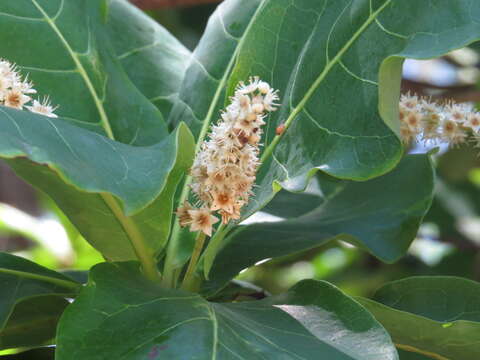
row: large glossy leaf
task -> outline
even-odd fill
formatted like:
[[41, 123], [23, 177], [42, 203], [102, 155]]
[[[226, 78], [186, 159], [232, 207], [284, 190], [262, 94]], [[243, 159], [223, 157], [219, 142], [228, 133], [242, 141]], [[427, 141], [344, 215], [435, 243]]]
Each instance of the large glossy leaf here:
[[[28, 72], [40, 93], [51, 96], [52, 101], [60, 106], [57, 112], [77, 125], [108, 135], [121, 142], [139, 145], [154, 144], [168, 135], [166, 125], [160, 112], [131, 82], [116, 56], [110, 37], [109, 24], [124, 21], [121, 17], [108, 20], [108, 1], [88, 0], [83, 1], [69, 0], [20, 0], [12, 2], [8, 1], [0, 3], [0, 41], [3, 45], [1, 56], [17, 63], [23, 72]], [[113, 11], [110, 16], [123, 16], [117, 11]]]
[[[89, 242], [110, 259], [125, 260], [136, 258], [131, 243], [133, 237], [141, 238], [151, 254], [159, 253], [165, 244], [170, 230], [173, 194], [191, 160], [193, 140], [184, 126], [169, 138], [161, 114], [146, 97], [166, 97], [157, 104], [163, 111], [168, 112], [184, 72], [188, 51], [163, 29], [125, 1], [23, 0], [0, 4], [0, 40], [5, 46], [1, 56], [18, 63], [24, 72], [28, 70], [40, 93], [51, 95], [53, 101], [61, 106], [58, 111], [63, 121], [53, 120], [0, 108], [0, 127], [4, 136], [0, 137], [1, 156], [17, 160], [9, 162], [21, 176], [47, 193], [55, 200]], [[135, 218], [127, 218], [113, 198], [96, 193], [112, 193], [119, 198], [129, 215], [136, 213]], [[36, 163], [49, 166], [33, 166], [28, 162], [16, 158], [25, 156]], [[133, 145], [151, 145], [144, 148], [125, 146], [121, 142]], [[117, 140], [110, 141], [94, 132], [99, 132]], [[93, 131], [66, 125], [63, 120]], [[161, 82], [152, 78], [152, 73], [163, 78]]]
[[225, 88], [235, 61], [243, 43], [242, 39], [250, 27], [262, 0], [251, 0], [247, 1], [237, 0], [229, 0], [222, 3], [209, 20], [207, 28], [191, 58], [180, 89], [179, 100], [174, 107], [168, 121], [175, 125], [183, 120], [192, 130], [194, 135], [198, 135], [202, 128], [219, 117], [219, 109], [223, 107], [225, 99]]
[[5, 253], [0, 253], [0, 285], [2, 289], [2, 295], [0, 299], [0, 348], [39, 345], [52, 338], [55, 333], [56, 322], [66, 306], [65, 297], [73, 297], [79, 289], [80, 284], [61, 274], [45, 268], [25, 259]]
[[[257, 0], [253, 1], [227, 0], [215, 12], [188, 68], [180, 94], [183, 103], [176, 106], [169, 120], [174, 123], [184, 119], [199, 134], [201, 126], [217, 119], [219, 109], [238, 81], [247, 79], [250, 75], [259, 75], [281, 91], [282, 106], [268, 119], [263, 168], [259, 175], [256, 199], [245, 212], [247, 216], [267, 203], [281, 186], [290, 190], [300, 190], [305, 187], [307, 178], [317, 169], [339, 178], [362, 180], [378, 176], [393, 168], [401, 158], [402, 146], [394, 134], [399, 125], [397, 113], [402, 63], [403, 58], [426, 58], [438, 56], [480, 38], [480, 26], [474, 18], [480, 14], [479, 4], [470, 0], [446, 0], [425, 1], [409, 0], [320, 0]], [[279, 143], [275, 134], [275, 128], [284, 122], [288, 129]], [[201, 91], [200, 97], [190, 89]]]
[[[223, 247], [215, 260], [206, 289], [209, 292], [219, 288], [243, 269], [250, 266], [263, 259], [281, 256], [318, 246], [333, 239], [341, 239], [360, 245], [384, 261], [392, 262], [404, 255], [415, 235], [422, 218], [428, 209], [432, 200], [433, 180], [433, 170], [427, 155], [412, 155], [406, 157], [395, 170], [381, 177], [365, 182], [343, 181], [327, 178], [320, 182], [320, 189], [325, 184], [325, 198], [317, 196], [317, 207], [306, 213], [297, 217], [274, 223], [259, 223], [240, 227], [224, 240]], [[307, 197], [311, 206], [312, 197]], [[302, 195], [296, 202], [306, 197]]]
[[133, 263], [99, 264], [91, 270], [89, 282], [75, 302], [66, 310], [59, 325], [58, 344], [56, 358], [60, 360], [79, 359], [164, 359], [275, 359], [376, 359], [380, 360], [397, 359], [396, 351], [388, 335], [366, 310], [336, 288], [324, 282], [307, 281], [299, 284], [286, 294], [261, 301], [230, 304], [226, 303], [209, 303], [198, 295], [164, 288], [147, 282], [138, 272], [138, 264]]
[[[282, 107], [269, 122], [265, 144], [267, 148], [274, 148], [275, 127], [284, 122], [288, 129], [279, 144], [273, 151], [276, 162], [284, 171], [282, 186], [291, 189], [301, 189], [310, 170], [316, 168], [336, 177], [355, 179], [364, 179], [379, 175], [393, 166], [399, 159], [399, 144], [386, 124], [394, 130], [398, 130], [397, 109], [402, 58], [425, 58], [438, 56], [480, 38], [480, 26], [471, 16], [480, 12], [480, 7], [468, 0], [455, 2], [439, 0], [433, 2], [419, 2], [415, 0], [335, 1], [274, 1], [264, 1], [255, 21], [244, 40], [244, 47], [239, 53], [229, 84], [231, 90], [238, 80], [254, 74], [259, 75], [282, 91]], [[446, 19], [438, 23], [432, 19]]]
[[358, 300], [386, 327], [398, 347], [437, 359], [471, 360], [480, 357], [480, 284], [460, 277], [438, 277], [414, 277], [390, 283], [379, 289], [372, 300], [359, 298]]
[[145, 96], [160, 109], [166, 119], [169, 114], [170, 110], [177, 99], [178, 92], [190, 57], [190, 52], [175, 38], [155, 21], [125, 0], [114, 0], [109, 3], [107, 26], [109, 35], [115, 49], [118, 58], [132, 81]]
[[[184, 172], [190, 165], [193, 154], [193, 138], [185, 125], [181, 125], [176, 131], [160, 143], [147, 147], [135, 147], [110, 140], [99, 134], [73, 126], [61, 119], [52, 119], [27, 112], [3, 108], [0, 112], [0, 124], [2, 131], [0, 138], [0, 156], [10, 158], [9, 162], [21, 176], [51, 196], [58, 204], [89, 242], [109, 259], [126, 260], [136, 258], [131, 244], [132, 236], [140, 237], [151, 254], [159, 252], [167, 240], [172, 212], [174, 191]], [[129, 217], [125, 216], [119, 205], [104, 193], [112, 194], [121, 200]]]

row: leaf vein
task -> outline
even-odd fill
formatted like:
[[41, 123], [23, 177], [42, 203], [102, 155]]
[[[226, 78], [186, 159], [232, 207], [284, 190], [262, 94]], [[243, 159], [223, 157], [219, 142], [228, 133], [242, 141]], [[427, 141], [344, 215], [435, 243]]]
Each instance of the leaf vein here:
[[232, 39], [237, 41], [241, 39], [240, 38], [232, 35], [230, 32], [228, 32], [222, 16], [222, 9], [220, 6], [219, 11], [219, 20], [222, 26], [222, 28], [225, 34]]
[[378, 19], [377, 17], [375, 20], [375, 21], [379, 28], [384, 32], [389, 35], [402, 39], [408, 39], [408, 36], [404, 35], [388, 30]]
[[355, 79], [375, 86], [378, 86], [378, 83], [372, 80], [362, 78], [351, 71], [343, 62], [344, 61], [339, 61], [339, 64], [345, 72], [351, 76]]
[[45, 20], [46, 19], [40, 18], [25, 17], [11, 14], [10, 13], [0, 12], [0, 16], [10, 17], [16, 19], [29, 21], [33, 21], [44, 22]]
[[[329, 73], [335, 64], [341, 60], [344, 55], [367, 28], [375, 19], [393, 0], [388, 0], [374, 12], [367, 19], [346, 43], [338, 52], [332, 60], [326, 64], [323, 70], [307, 91], [302, 99], [289, 115], [285, 122], [286, 131], [291, 124], [297, 117], [297, 116], [303, 109], [314, 93]], [[283, 135], [283, 134], [275, 136], [272, 142], [265, 150], [262, 155], [261, 160], [262, 163], [272, 154], [273, 150]]]
[[194, 53], [191, 57], [191, 58], [202, 70], [207, 76], [209, 78], [215, 82], [220, 82], [220, 80], [216, 78], [211, 74], [208, 71], [204, 65], [196, 58], [195, 54]]
[[320, 125], [315, 119], [309, 112], [306, 108], [301, 109], [313, 123], [320, 129], [328, 133], [328, 135], [332, 135], [340, 137], [349, 138], [355, 140], [355, 139], [364, 138], [369, 138], [381, 140], [383, 139], [392, 137], [394, 135], [377, 136], [379, 135], [351, 135], [342, 133], [335, 131], [333, 131]]
[[90, 93], [93, 98], [100, 116], [103, 127], [109, 137], [113, 139], [114, 138], [107, 114], [98, 95], [88, 74], [82, 64], [79, 58], [77, 53], [73, 50], [68, 42], [60, 30], [55, 23], [54, 19], [50, 18], [44, 9], [40, 6], [36, 0], [30, 0], [34, 5], [43, 15], [45, 20], [56, 34], [74, 62], [86, 85]]

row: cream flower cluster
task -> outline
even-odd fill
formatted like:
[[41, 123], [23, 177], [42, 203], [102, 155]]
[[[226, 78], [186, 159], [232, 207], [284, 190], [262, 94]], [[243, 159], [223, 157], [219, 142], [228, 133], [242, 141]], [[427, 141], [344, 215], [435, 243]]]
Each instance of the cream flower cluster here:
[[50, 104], [48, 98], [46, 98], [41, 101], [33, 99], [29, 96], [38, 93], [33, 87], [33, 84], [27, 79], [22, 79], [22, 77], [15, 65], [5, 60], [0, 59], [0, 105], [9, 107], [21, 110], [26, 109], [34, 113], [36, 113], [50, 117], [57, 117], [54, 113], [55, 109]]
[[431, 140], [435, 142], [445, 142], [453, 146], [465, 142], [470, 133], [477, 138], [480, 138], [480, 113], [474, 110], [472, 106], [465, 104], [458, 104], [450, 101], [444, 104], [434, 103], [425, 98], [420, 97], [413, 95], [407, 94], [401, 96], [399, 111], [401, 124], [400, 133], [403, 141], [407, 144], [418, 139], [426, 141]]
[[204, 142], [194, 161], [191, 171], [193, 179], [191, 187], [199, 202], [199, 208], [195, 208], [186, 202], [177, 212], [181, 226], [190, 225], [190, 231], [200, 230], [211, 237], [212, 225], [219, 220], [211, 213], [216, 211], [222, 218], [222, 222], [226, 224], [231, 220], [240, 219], [240, 210], [246, 204], [253, 193], [252, 188], [254, 184], [259, 163], [259, 149], [262, 132], [261, 128], [265, 123], [265, 118], [269, 112], [276, 110], [278, 95], [268, 84], [257, 77], [253, 77], [246, 83], [241, 82], [237, 87], [230, 104], [221, 115], [221, 119], [218, 124], [212, 126], [209, 135], [209, 139]]

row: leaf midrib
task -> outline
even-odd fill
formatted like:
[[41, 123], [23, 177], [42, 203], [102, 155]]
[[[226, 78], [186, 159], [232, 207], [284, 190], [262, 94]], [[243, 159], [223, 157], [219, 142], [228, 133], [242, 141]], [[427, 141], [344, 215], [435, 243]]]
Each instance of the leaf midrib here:
[[[158, 279], [158, 274], [156, 267], [155, 260], [145, 244], [145, 240], [132, 218], [125, 215], [115, 198], [110, 193], [100, 193], [101, 196], [116, 218], [125, 232], [131, 243], [133, 249], [137, 257], [144, 266], [143, 267], [147, 277], [154, 281]], [[91, 81], [76, 52], [71, 47], [54, 21], [37, 2], [36, 0], [31, 0], [34, 5], [40, 12], [43, 16], [45, 20], [56, 34], [73, 60], [89, 91], [96, 105], [101, 119], [101, 124], [109, 138], [115, 140], [108, 117], [102, 103]]]
[[423, 350], [406, 344], [394, 343], [395, 347], [397, 347], [397, 348], [405, 351], [410, 352], [421, 354], [433, 359], [438, 360], [452, 360], [439, 354]]
[[91, 94], [96, 106], [99, 113], [102, 126], [106, 132], [109, 138], [114, 139], [113, 133], [108, 117], [100, 99], [95, 89], [91, 80], [81, 62], [77, 54], [71, 47], [67, 40], [65, 38], [60, 30], [55, 23], [55, 22], [37, 2], [36, 0], [31, 0], [34, 5], [42, 15], [47, 23], [52, 29], [56, 34], [71, 57], [74, 62], [77, 69], [79, 73], [83, 79], [88, 89]]
[[334, 66], [341, 60], [346, 51], [348, 51], [353, 44], [363, 33], [366, 29], [393, 0], [387, 0], [385, 3], [372, 13], [371, 13], [367, 19], [340, 50], [337, 53], [325, 66], [323, 70], [308, 90], [305, 95], [295, 108], [292, 111], [285, 122], [285, 129], [281, 135], [276, 135], [269, 146], [265, 150], [262, 154], [260, 162], [263, 164], [272, 154], [277, 144], [285, 134], [297, 116], [304, 108], [306, 104]]
[[46, 282], [62, 287], [72, 290], [76, 291], [81, 285], [73, 281], [65, 280], [60, 279], [44, 275], [41, 275], [23, 271], [4, 268], [0, 268], [0, 274], [6, 274], [16, 276], [20, 278], [24, 278]]

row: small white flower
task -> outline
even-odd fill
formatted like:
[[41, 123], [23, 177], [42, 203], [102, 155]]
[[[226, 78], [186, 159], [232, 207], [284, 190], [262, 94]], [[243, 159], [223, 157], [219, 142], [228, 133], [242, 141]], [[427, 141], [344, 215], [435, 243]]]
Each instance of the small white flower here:
[[4, 106], [5, 106], [17, 109], [22, 109], [25, 103], [26, 104], [27, 103], [32, 99], [28, 96], [23, 94], [20, 89], [14, 89], [16, 88], [8, 90], [7, 90], [4, 95], [3, 102], [4, 100]]
[[457, 121], [453, 119], [444, 119], [442, 123], [442, 131], [441, 135], [443, 139], [450, 143], [450, 145], [457, 145], [465, 141], [467, 134], [463, 130]]
[[466, 121], [463, 124], [463, 126], [469, 128], [473, 131], [477, 133], [480, 131], [480, 114], [476, 112], [468, 114]]
[[212, 215], [209, 209], [203, 208], [202, 209], [188, 210], [187, 211], [190, 218], [190, 231], [201, 231], [210, 237], [212, 234], [212, 226], [220, 220]]
[[408, 109], [414, 109], [418, 106], [422, 104], [422, 100], [424, 99], [421, 99], [415, 95], [410, 95], [410, 93], [405, 94], [407, 95], [401, 95], [400, 106], [401, 106]]
[[461, 104], [451, 103], [444, 107], [443, 113], [446, 118], [449, 118], [454, 121], [460, 124], [461, 124], [465, 121], [467, 116], [472, 110], [472, 108], [464, 104]]
[[274, 91], [273, 89], [269, 89], [269, 91], [265, 94], [264, 99], [264, 106], [266, 111], [268, 112], [275, 111], [276, 109], [279, 105], [279, 104], [275, 102], [279, 100], [278, 91]]
[[17, 82], [13, 85], [13, 87], [17, 87], [25, 94], [36, 94], [37, 92], [33, 87], [33, 83], [25, 79], [25, 80]]
[[48, 98], [45, 98], [42, 103], [37, 100], [33, 100], [33, 105], [31, 106], [26, 106], [26, 108], [32, 112], [53, 118], [57, 118], [57, 114], [54, 114], [55, 108], [51, 106], [49, 101]]
[[269, 84], [265, 82], [261, 81], [258, 85], [258, 90], [259, 90], [261, 94], [265, 95], [269, 92], [270, 88]]
[[14, 80], [17, 78], [17, 73], [14, 65], [9, 62], [5, 60], [0, 60], [0, 76]]
[[239, 94], [250, 94], [256, 91], [259, 89], [259, 85], [263, 83], [264, 82], [261, 82], [258, 76], [253, 76], [255, 77], [250, 77], [248, 85], [247, 83], [246, 85], [243, 81], [239, 83], [239, 84], [236, 89], [236, 95]]

